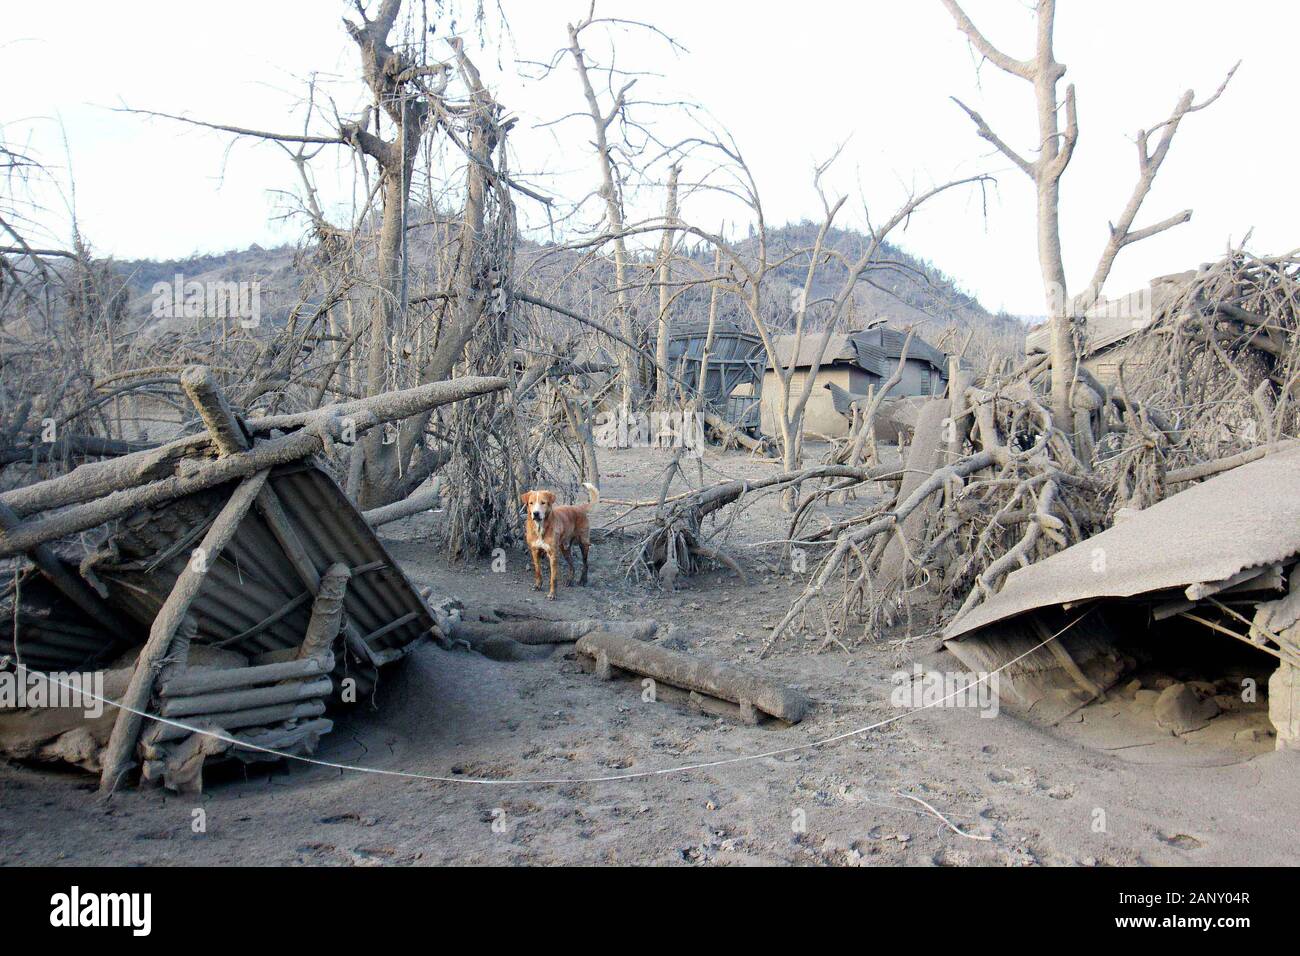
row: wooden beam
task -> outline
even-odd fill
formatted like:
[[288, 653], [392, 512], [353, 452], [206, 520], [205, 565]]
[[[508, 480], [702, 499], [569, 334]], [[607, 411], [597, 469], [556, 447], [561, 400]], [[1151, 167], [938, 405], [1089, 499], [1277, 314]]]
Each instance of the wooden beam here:
[[327, 569], [321, 580], [303, 641], [298, 653], [299, 659], [315, 659], [331, 653], [334, 641], [340, 632], [344, 617], [344, 599], [352, 574], [347, 565], [339, 562]]

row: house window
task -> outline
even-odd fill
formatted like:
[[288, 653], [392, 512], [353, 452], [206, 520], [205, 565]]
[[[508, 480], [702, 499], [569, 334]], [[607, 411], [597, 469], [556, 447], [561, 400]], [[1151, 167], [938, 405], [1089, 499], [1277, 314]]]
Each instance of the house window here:
[[919, 394], [927, 396], [931, 394], [931, 372], [930, 367], [926, 366], [921, 369], [920, 376], [920, 383]]

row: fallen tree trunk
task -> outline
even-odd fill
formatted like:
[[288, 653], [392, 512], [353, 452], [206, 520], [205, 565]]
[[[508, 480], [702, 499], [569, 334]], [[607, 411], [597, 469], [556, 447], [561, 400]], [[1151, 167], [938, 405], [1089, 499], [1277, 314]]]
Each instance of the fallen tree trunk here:
[[803, 695], [791, 689], [772, 683], [736, 667], [697, 658], [659, 646], [645, 643], [606, 632], [594, 632], [579, 640], [576, 646], [577, 653], [595, 660], [598, 674], [612, 667], [653, 678], [683, 689], [734, 703], [742, 708], [751, 707], [789, 723], [798, 723], [808, 710], [809, 702]]
[[441, 481], [436, 481], [434, 487], [429, 491], [415, 494], [401, 501], [364, 512], [363, 516], [373, 529], [431, 509], [441, 502]]
[[657, 622], [650, 620], [626, 622], [615, 622], [590, 619], [574, 621], [509, 620], [498, 623], [461, 621], [450, 623], [452, 640], [465, 640], [471, 643], [491, 637], [510, 639], [524, 645], [539, 645], [575, 642], [591, 632], [602, 631], [632, 640], [641, 641], [652, 640], [657, 630]]
[[323, 699], [332, 693], [333, 685], [329, 676], [308, 680], [297, 680], [271, 686], [228, 690], [169, 698], [163, 701], [160, 711], [161, 716], [181, 719], [193, 716], [251, 710], [281, 704], [314, 699]]
[[[904, 468], [904, 476], [896, 500], [905, 502], [942, 464], [947, 445], [944, 424], [950, 420], [950, 405], [945, 401], [935, 399], [926, 403], [919, 412], [913, 438]], [[899, 521], [897, 532], [888, 543], [880, 560], [877, 585], [882, 588], [890, 588], [903, 582], [907, 575], [909, 559], [922, 545], [922, 538], [928, 523], [938, 507], [935, 499], [927, 498]]]
[[752, 438], [733, 425], [714, 413], [705, 412], [703, 416], [704, 422], [722, 436], [724, 442], [731, 441], [753, 452], [766, 452], [767, 444], [761, 440]]
[[[265, 436], [275, 431], [301, 430], [259, 445], [244, 455], [260, 455], [274, 465], [296, 460], [323, 448], [322, 436], [338, 441], [345, 431], [359, 435], [380, 424], [401, 419], [437, 407], [506, 388], [509, 382], [499, 377], [463, 377], [350, 402], [334, 404], [311, 412], [254, 419], [242, 423], [246, 433]], [[89, 463], [63, 476], [0, 494], [0, 501], [21, 517], [48, 510], [93, 501], [118, 492], [170, 479], [177, 482], [174, 465], [212, 446], [211, 434], [206, 433], [178, 439], [157, 448], [102, 462]], [[223, 477], [217, 472], [214, 483], [245, 477], [260, 468], [255, 464], [251, 466], [235, 466]], [[187, 491], [160, 498], [166, 501]], [[231, 455], [229, 460], [240, 460], [245, 456]]]

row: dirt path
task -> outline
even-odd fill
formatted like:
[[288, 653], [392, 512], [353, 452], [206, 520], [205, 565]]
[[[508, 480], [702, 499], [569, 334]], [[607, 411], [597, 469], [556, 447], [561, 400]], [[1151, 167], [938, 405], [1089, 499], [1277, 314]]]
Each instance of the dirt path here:
[[[709, 863], [958, 864], [1294, 864], [1300, 861], [1300, 826], [1293, 811], [1300, 760], [1255, 748], [1212, 757], [1202, 748], [1162, 740], [1158, 749], [1095, 750], [1088, 725], [1114, 717], [1085, 711], [1079, 726], [1047, 732], [1003, 713], [991, 720], [970, 709], [926, 710], [834, 744], [705, 769], [606, 782], [511, 786], [441, 783], [299, 765], [254, 770], [210, 785], [201, 799], [130, 790], [103, 800], [88, 775], [0, 766], [0, 864], [76, 863], [175, 864]], [[642, 699], [636, 682], [600, 683], [581, 671], [568, 647], [537, 663], [502, 663], [425, 645], [379, 687], [380, 711], [344, 717], [322, 744], [318, 758], [385, 770], [442, 776], [571, 779], [644, 772], [804, 745], [900, 715], [889, 699], [900, 656], [887, 645], [815, 654], [818, 641], [788, 640], [769, 661], [755, 661], [765, 635], [799, 588], [799, 577], [761, 568], [778, 560], [778, 548], [745, 545], [784, 537], [784, 519], [774, 495], [749, 503], [729, 546], [751, 572], [746, 585], [726, 571], [683, 583], [671, 594], [625, 579], [610, 542], [595, 548], [590, 588], [563, 590], [554, 609], [575, 617], [656, 618], [663, 626], [659, 640], [720, 659], [749, 664], [805, 690], [818, 704], [808, 719], [793, 728], [741, 726]], [[525, 554], [510, 554], [504, 573], [493, 573], [488, 563], [449, 570], [428, 539], [429, 517], [388, 528], [391, 549], [417, 583], [471, 603], [536, 601]], [[602, 462], [605, 497], [632, 499], [657, 495], [665, 455], [632, 451], [607, 453]], [[708, 456], [706, 479], [765, 476], [773, 467], [733, 454]], [[901, 793], [919, 797], [978, 840], [963, 837]]]

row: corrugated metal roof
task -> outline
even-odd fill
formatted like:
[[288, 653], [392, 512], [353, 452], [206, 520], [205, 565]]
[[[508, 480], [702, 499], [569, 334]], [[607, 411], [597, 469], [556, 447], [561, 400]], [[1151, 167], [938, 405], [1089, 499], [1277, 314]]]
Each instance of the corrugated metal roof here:
[[1000, 592], [946, 628], [944, 639], [962, 638], [989, 625], [1036, 609], [1106, 597], [1126, 597], [1225, 580], [1243, 570], [1281, 562], [1300, 552], [1300, 449], [1276, 453], [1215, 477], [1172, 496], [1093, 537], [1010, 574]]
[[[851, 338], [859, 353], [861, 365], [886, 378], [896, 366], [907, 338], [906, 333], [884, 325], [868, 330], [852, 333]], [[943, 371], [947, 369], [947, 355], [915, 334], [908, 348], [908, 359], [924, 360]]]
[[[17, 562], [12, 562], [0, 576], [7, 596], [0, 603], [0, 612], [8, 626], [0, 629], [0, 656], [11, 655], [32, 669], [48, 671], [79, 671], [101, 667], [118, 656], [131, 644], [143, 640], [143, 635], [108, 635], [102, 626], [86, 617], [75, 605], [65, 599], [35, 570], [20, 569]], [[11, 586], [15, 572], [22, 573], [17, 613], [13, 605]]]
[[[796, 335], [784, 335], [773, 337], [777, 358], [783, 367], [810, 367], [816, 357], [821, 344], [823, 332], [804, 333], [796, 351]], [[849, 340], [849, 336], [843, 333], [832, 333], [822, 356], [821, 365], [828, 366], [838, 362], [855, 362], [857, 358], [857, 351]]]
[[[1189, 272], [1157, 278], [1147, 287], [1113, 299], [1103, 299], [1085, 313], [1086, 329], [1085, 356], [1093, 355], [1122, 341], [1150, 326], [1158, 314], [1175, 300], [1186, 289], [1186, 283], [1197, 273]], [[1044, 354], [1050, 351], [1051, 339], [1050, 323], [1046, 322], [1027, 333], [1025, 341], [1026, 354]]]
[[[888, 377], [896, 368], [907, 334], [885, 326], [879, 326], [872, 329], [848, 333], [833, 333], [828, 340], [821, 364], [828, 367], [836, 364], [851, 363], [883, 379]], [[820, 346], [823, 332], [805, 332], [796, 355], [794, 346], [796, 337], [792, 335], [778, 336], [775, 341], [778, 359], [784, 367], [790, 368], [792, 360], [795, 368], [811, 367]], [[913, 336], [908, 352], [908, 360], [926, 361], [946, 375], [947, 355], [918, 336]]]
[[[409, 621], [368, 641], [373, 652], [400, 650], [429, 632], [435, 623], [417, 591], [331, 477], [314, 464], [277, 469], [268, 480], [317, 572], [323, 574], [334, 562], [343, 562], [355, 570], [345, 597], [345, 613], [362, 636], [369, 635], [406, 616]], [[195, 643], [226, 647], [248, 656], [300, 646], [310, 616], [311, 597], [257, 508], [250, 511], [218, 560], [211, 564], [192, 610], [198, 627]], [[235, 487], [231, 484], [196, 493], [125, 520], [114, 538], [120, 557], [97, 565], [95, 571], [109, 589], [109, 602], [148, 628], [218, 509]]]

